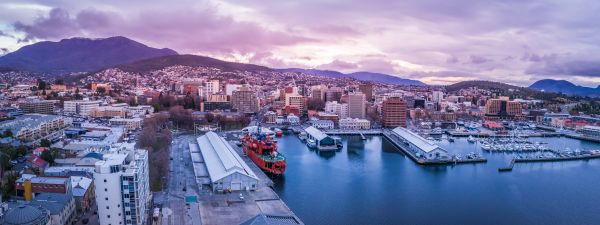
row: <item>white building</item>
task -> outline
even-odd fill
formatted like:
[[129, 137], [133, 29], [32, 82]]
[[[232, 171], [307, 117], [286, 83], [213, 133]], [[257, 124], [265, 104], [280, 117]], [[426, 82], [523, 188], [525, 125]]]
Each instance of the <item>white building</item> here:
[[413, 132], [405, 128], [401, 127], [398, 127], [392, 130], [392, 135], [397, 138], [404, 144], [402, 147], [416, 154], [416, 156], [420, 158], [424, 158], [429, 160], [438, 159], [447, 159], [448, 155], [447, 151], [432, 142]]
[[219, 80], [212, 80], [210, 81], [205, 82], [206, 88], [206, 90], [205, 90], [208, 95], [206, 96], [217, 93], [220, 91], [220, 85]]
[[64, 110], [64, 113], [75, 114], [85, 116], [89, 115], [93, 108], [99, 107], [102, 102], [101, 101], [79, 100], [75, 100], [73, 101], [65, 101], [63, 106]]
[[320, 129], [334, 129], [334, 122], [330, 120], [315, 120], [317, 121], [313, 121], [313, 126]]
[[154, 109], [152, 106], [148, 105], [140, 105], [136, 106], [130, 106], [126, 107], [128, 117], [145, 117], [145, 115], [154, 113]]
[[444, 97], [444, 93], [441, 91], [433, 91], [432, 94], [432, 102], [436, 103], [440, 103], [443, 99]]
[[337, 117], [341, 119], [349, 117], [348, 116], [348, 104], [344, 103], [339, 103], [336, 101], [327, 101], [325, 105], [325, 112], [335, 114], [339, 116]]
[[291, 114], [289, 114], [286, 119], [288, 123], [292, 125], [296, 125], [300, 124], [300, 118], [298, 116]]
[[213, 191], [228, 190], [238, 191], [241, 190], [256, 190], [258, 187], [258, 183], [259, 179], [240, 156], [235, 151], [231, 145], [225, 140], [213, 132], [209, 132], [197, 139], [197, 143], [205, 163], [208, 173]]
[[226, 84], [225, 87], [225, 91], [226, 95], [230, 96], [234, 93], [232, 92], [236, 90], [239, 88], [243, 86], [239, 84]]
[[364, 93], [358, 92], [354, 92], [356, 93], [350, 93], [348, 96], [348, 117], [356, 118], [360, 118], [361, 119], [365, 118], [366, 110], [365, 101], [366, 103], [366, 98]]
[[370, 121], [366, 119], [352, 118], [343, 118], [345, 119], [340, 119], [339, 124], [340, 129], [370, 129]]
[[119, 146], [112, 148], [109, 152], [103, 155], [103, 160], [96, 162], [94, 175], [95, 195], [98, 208], [98, 213], [100, 224], [110, 224], [114, 225], [123, 224], [127, 225], [131, 224], [140, 225], [145, 224], [146, 218], [146, 208], [151, 199], [149, 185], [148, 152], [144, 150], [134, 148], [134, 143], [124, 143]]
[[113, 126], [122, 126], [126, 127], [127, 130], [134, 130], [142, 128], [143, 120], [142, 118], [113, 118], [109, 120], [110, 125]]

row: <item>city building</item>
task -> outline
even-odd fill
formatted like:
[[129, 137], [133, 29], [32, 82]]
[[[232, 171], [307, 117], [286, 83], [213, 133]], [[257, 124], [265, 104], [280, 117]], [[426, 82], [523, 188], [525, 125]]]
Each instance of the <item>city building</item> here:
[[53, 114], [54, 112], [54, 104], [57, 102], [53, 100], [43, 100], [35, 99], [33, 100], [27, 100], [19, 104], [19, 108], [25, 113], [30, 113], [49, 114]]
[[275, 112], [271, 111], [267, 111], [264, 115], [264, 121], [265, 123], [272, 124], [276, 123], [277, 115]]
[[32, 206], [36, 206], [41, 207], [49, 211], [50, 215], [50, 225], [67, 225], [72, 224], [76, 215], [76, 206], [75, 201], [71, 193], [64, 194], [52, 193], [42, 193], [35, 196], [28, 204]]
[[77, 212], [85, 212], [89, 211], [92, 207], [94, 203], [95, 198], [94, 193], [94, 187], [93, 180], [90, 178], [82, 176], [70, 176], [72, 188], [71, 189], [72, 194], [75, 199], [76, 206]]
[[108, 93], [111, 89], [111, 85], [107, 83], [92, 83], [91, 86], [91, 90], [95, 92], [97, 92], [99, 88], [102, 89], [104, 89], [105, 93]]
[[75, 100], [71, 101], [65, 101], [63, 105], [64, 111], [64, 113], [71, 114], [75, 114], [83, 116], [88, 116], [93, 109], [99, 107], [102, 102], [101, 101], [79, 100]]
[[99, 117], [104, 118], [104, 117], [108, 118], [117, 117], [124, 118], [127, 116], [127, 112], [126, 108], [122, 107], [106, 106], [100, 106], [92, 109], [88, 114], [92, 117], [99, 118]]
[[27, 200], [31, 200], [35, 194], [44, 193], [54, 193], [71, 194], [71, 179], [64, 177], [40, 177], [33, 175], [23, 174], [15, 183], [15, 187], [17, 196], [23, 196]]
[[436, 103], [440, 103], [444, 98], [444, 93], [441, 91], [433, 91], [432, 94], [432, 102]]
[[234, 93], [232, 92], [236, 90], [239, 88], [243, 86], [240, 84], [226, 84], [225, 87], [225, 94], [230, 96]]
[[59, 131], [67, 125], [63, 117], [61, 116], [42, 114], [25, 114], [12, 120], [0, 122], [0, 131], [9, 130], [13, 133], [13, 136], [22, 141], [35, 141], [45, 137], [50, 140], [54, 139], [61, 135]]
[[371, 128], [370, 121], [366, 119], [354, 118], [345, 118], [339, 120], [339, 128], [342, 129], [348, 129], [352, 130], [363, 129], [369, 129]]
[[140, 225], [145, 224], [146, 220], [146, 210], [150, 200], [148, 157], [148, 151], [134, 148], [134, 143], [123, 143], [121, 145], [111, 148], [109, 152], [103, 155], [103, 159], [95, 163], [94, 181], [95, 189], [95, 194], [100, 224], [123, 224], [127, 225], [131, 224]]
[[211, 80], [206, 82], [205, 81], [206, 93], [207, 93], [206, 97], [210, 96], [210, 95], [218, 93], [220, 90], [220, 84], [219, 80]]
[[365, 104], [366, 98], [364, 93], [358, 92], [354, 92], [356, 93], [350, 93], [348, 96], [348, 117], [364, 119], [365, 117], [366, 109]]
[[587, 125], [577, 131], [580, 133], [584, 136], [589, 137], [596, 138], [600, 138], [600, 126], [597, 126]]
[[128, 106], [126, 107], [127, 113], [125, 114], [129, 117], [145, 117], [146, 115], [154, 113], [154, 109], [152, 106], [148, 105], [140, 105], [136, 106]]
[[522, 117], [522, 107], [520, 103], [515, 101], [510, 101], [506, 99], [491, 99], [486, 102], [485, 109], [485, 115], [486, 119], [518, 119]]
[[359, 87], [359, 91], [364, 94], [365, 94], [365, 97], [366, 101], [371, 101], [373, 98], [373, 85], [371, 84], [360, 84]]
[[143, 123], [143, 119], [141, 118], [113, 118], [109, 120], [110, 125], [113, 126], [124, 126], [128, 131], [140, 129], [142, 127]]
[[398, 127], [392, 130], [393, 139], [394, 138], [400, 139], [402, 145], [401, 147], [406, 149], [414, 153], [417, 157], [426, 159], [430, 160], [441, 159], [447, 159], [448, 155], [447, 151], [434, 143], [413, 132], [406, 128]]
[[255, 92], [248, 87], [242, 87], [232, 93], [231, 100], [232, 108], [239, 112], [246, 113], [255, 113], [259, 111], [258, 99]]
[[329, 101], [325, 103], [325, 108], [324, 110], [325, 112], [337, 115], [340, 119], [347, 118], [348, 116], [348, 104], [344, 103], [339, 103], [336, 101]]
[[336, 140], [318, 129], [312, 126], [307, 127], [303, 130], [305, 131], [307, 135], [307, 139], [311, 141], [314, 141], [315, 145], [315, 149], [316, 148], [320, 150], [335, 150], [337, 149]]
[[285, 100], [285, 105], [288, 106], [295, 107], [298, 109], [299, 113], [298, 115], [300, 116], [305, 114], [307, 109], [306, 104], [307, 104], [307, 100], [305, 96], [303, 96], [296, 94], [287, 94]]
[[[7, 206], [8, 209], [0, 215], [0, 224], [5, 225], [50, 225], [51, 223], [49, 210], [37, 205], [30, 205], [21, 203], [10, 207]], [[5, 209], [0, 209], [1, 212]]]
[[383, 101], [381, 111], [382, 109], [382, 126], [388, 128], [402, 127], [406, 127], [406, 123], [407, 107], [406, 103], [399, 97], [391, 97]]
[[312, 126], [319, 129], [334, 129], [335, 126], [333, 121], [329, 120], [317, 120], [312, 122]]
[[193, 144], [190, 144], [190, 149], [194, 148], [198, 148], [204, 160], [208, 173], [213, 191], [217, 191], [230, 190], [234, 191], [249, 190], [256, 190], [258, 187], [258, 183], [259, 179], [252, 170], [225, 139], [213, 132], [209, 132], [197, 138], [197, 145]]
[[339, 87], [330, 87], [326, 92], [325, 97], [325, 101], [334, 101], [339, 102], [341, 99], [342, 94], [343, 96], [343, 89]]

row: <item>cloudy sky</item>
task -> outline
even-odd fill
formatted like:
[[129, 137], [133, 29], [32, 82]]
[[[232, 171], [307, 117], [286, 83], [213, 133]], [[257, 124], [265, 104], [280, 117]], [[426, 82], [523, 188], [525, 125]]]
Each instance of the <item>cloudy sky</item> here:
[[596, 87], [600, 82], [600, 1], [506, 0], [499, 1], [475, 0], [432, 1], [428, 0], [403, 1], [393, 0], [374, 1], [356, 0], [304, 0], [300, 1], [270, 0], [168, 0], [161, 1], [119, 0], [88, 1], [84, 0], [2, 0], [0, 7], [0, 55], [13, 51], [22, 46], [44, 40], [57, 40], [76, 36], [98, 38], [120, 35], [136, 40], [153, 47], [168, 47], [182, 53], [207, 55], [223, 59], [260, 64], [276, 68], [295, 67], [330, 69], [345, 72], [363, 71], [380, 72], [423, 81], [432, 84], [446, 84], [458, 81], [478, 79], [500, 81], [524, 86], [545, 78], [565, 79], [580, 85]]

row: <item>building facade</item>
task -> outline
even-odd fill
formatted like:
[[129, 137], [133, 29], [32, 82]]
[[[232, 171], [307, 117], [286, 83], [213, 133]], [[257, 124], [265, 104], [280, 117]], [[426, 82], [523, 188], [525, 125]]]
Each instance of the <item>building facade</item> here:
[[389, 128], [393, 128], [401, 126], [402, 127], [406, 127], [406, 123], [407, 107], [406, 103], [399, 97], [391, 97], [382, 102], [382, 123], [383, 127]]
[[360, 92], [355, 92], [357, 93], [352, 93], [348, 95], [348, 117], [364, 119], [365, 117], [366, 109], [365, 104], [366, 98], [365, 94]]
[[248, 87], [242, 87], [232, 93], [231, 100], [232, 108], [239, 112], [246, 113], [254, 113], [258, 112], [259, 105], [258, 104], [258, 99], [255, 92]]

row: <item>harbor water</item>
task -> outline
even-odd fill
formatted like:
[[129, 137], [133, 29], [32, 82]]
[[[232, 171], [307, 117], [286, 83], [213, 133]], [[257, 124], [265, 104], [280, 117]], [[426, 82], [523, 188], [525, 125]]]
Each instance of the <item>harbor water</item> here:
[[[505, 153], [488, 153], [481, 150], [478, 143], [469, 143], [465, 138], [457, 139], [452, 143], [445, 140], [435, 142], [453, 154], [458, 153], [464, 156], [470, 152], [476, 152], [487, 158], [487, 163], [450, 166], [418, 166], [382, 136], [367, 136], [367, 140], [361, 140], [360, 136], [343, 136], [344, 148], [336, 152], [322, 153], [309, 149], [295, 136], [290, 134], [278, 139], [279, 151], [287, 156], [287, 167], [284, 175], [274, 178], [275, 190], [293, 211], [307, 224], [414, 224], [571, 224], [600, 224], [600, 197], [597, 193], [600, 189], [600, 160], [575, 161], [517, 164], [512, 172], [499, 173], [497, 169], [506, 165], [512, 156]], [[529, 140], [545, 142], [552, 148], [591, 149], [600, 149], [598, 144], [565, 138], [532, 138]]]

